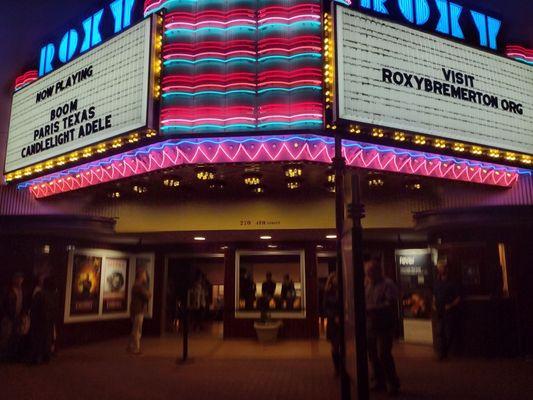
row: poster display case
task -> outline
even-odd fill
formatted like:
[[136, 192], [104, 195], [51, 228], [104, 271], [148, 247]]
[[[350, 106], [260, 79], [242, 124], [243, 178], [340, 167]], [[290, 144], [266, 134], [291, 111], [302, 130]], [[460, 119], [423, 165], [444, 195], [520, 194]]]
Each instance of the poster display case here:
[[412, 343], [432, 344], [433, 340], [432, 325], [431, 320], [433, 280], [434, 276], [434, 253], [429, 249], [403, 249], [395, 251], [395, 256], [398, 281], [401, 293], [400, 312], [403, 322], [404, 341]]
[[[148, 275], [147, 287], [153, 294], [154, 282], [154, 255], [150, 253], [144, 254], [134, 254], [102, 249], [75, 249], [69, 251], [67, 274], [67, 285], [65, 295], [65, 304], [64, 323], [71, 323], [129, 318], [131, 293], [137, 271], [144, 269]], [[146, 314], [146, 318], [151, 318], [153, 311], [153, 302], [151, 298]]]

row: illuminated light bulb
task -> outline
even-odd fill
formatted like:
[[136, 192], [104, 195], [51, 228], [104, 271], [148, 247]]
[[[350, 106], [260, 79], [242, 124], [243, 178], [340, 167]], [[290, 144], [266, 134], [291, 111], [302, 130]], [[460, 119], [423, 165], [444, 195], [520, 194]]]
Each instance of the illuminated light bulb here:
[[172, 177], [170, 178], [166, 178], [163, 180], [163, 184], [165, 187], [172, 188], [176, 188], [180, 186], [181, 185], [181, 181], [179, 177]]
[[255, 186], [260, 184], [261, 182], [262, 175], [257, 173], [247, 173], [243, 175], [243, 177], [245, 185], [251, 186]]
[[291, 166], [286, 166], [284, 169], [285, 176], [288, 178], [297, 178], [302, 176], [303, 172], [303, 171], [302, 167], [295, 165], [289, 165]]
[[481, 147], [477, 146], [473, 146], [471, 152], [473, 154], [478, 155], [482, 154], [482, 150]]
[[464, 144], [460, 143], [455, 143], [453, 149], [455, 151], [462, 152], [466, 151], [465, 150]]
[[405, 141], [405, 134], [402, 132], [395, 132], [394, 136], [394, 140], [399, 141]]
[[440, 139], [436, 139], [434, 142], [434, 146], [437, 148], [444, 148], [446, 147], [446, 143], [445, 141]]
[[255, 186], [251, 189], [253, 193], [257, 194], [261, 194], [265, 193], [265, 187], [260, 185], [256, 186]]
[[286, 185], [289, 190], [294, 190], [299, 189], [302, 185], [302, 180], [298, 178], [291, 178], [286, 181]]
[[200, 167], [196, 169], [196, 176], [198, 180], [205, 181], [214, 180], [215, 178], [215, 171], [213, 168], [207, 167]]
[[148, 188], [146, 186], [142, 185], [138, 184], [140, 185], [134, 185], [132, 188], [133, 192], [137, 193], [138, 194], [144, 194], [148, 192]]
[[416, 135], [415, 138], [414, 143], [420, 145], [425, 145], [426, 143], [426, 139], [425, 137], [420, 135]]
[[335, 173], [332, 171], [331, 171], [327, 173], [327, 182], [330, 183], [335, 183]]
[[513, 153], [508, 153], [510, 152], [506, 153], [506, 160], [511, 161], [515, 161], [516, 159], [516, 155]]

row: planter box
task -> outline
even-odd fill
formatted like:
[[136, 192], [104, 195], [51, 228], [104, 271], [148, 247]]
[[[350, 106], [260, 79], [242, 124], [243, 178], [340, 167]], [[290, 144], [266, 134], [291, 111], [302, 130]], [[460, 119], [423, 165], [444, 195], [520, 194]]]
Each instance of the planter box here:
[[271, 343], [276, 341], [277, 339], [279, 329], [283, 323], [280, 321], [276, 321], [274, 322], [254, 322], [254, 327], [256, 331], [257, 335], [258, 341], [262, 343]]

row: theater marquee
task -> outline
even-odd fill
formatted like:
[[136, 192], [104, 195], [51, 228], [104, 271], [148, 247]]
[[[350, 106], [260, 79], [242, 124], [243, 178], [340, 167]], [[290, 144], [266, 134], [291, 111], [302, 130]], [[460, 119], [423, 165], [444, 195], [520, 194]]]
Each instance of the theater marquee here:
[[531, 67], [502, 57], [400, 25], [369, 16], [343, 7], [336, 7], [337, 77], [338, 93], [336, 110], [337, 118], [341, 119], [437, 136], [450, 139], [520, 152], [533, 153], [533, 75]]
[[120, 34], [14, 94], [12, 104], [5, 170], [10, 172], [36, 164], [47, 160], [150, 125], [150, 106], [152, 95], [151, 87], [154, 26], [153, 19], [147, 19]]

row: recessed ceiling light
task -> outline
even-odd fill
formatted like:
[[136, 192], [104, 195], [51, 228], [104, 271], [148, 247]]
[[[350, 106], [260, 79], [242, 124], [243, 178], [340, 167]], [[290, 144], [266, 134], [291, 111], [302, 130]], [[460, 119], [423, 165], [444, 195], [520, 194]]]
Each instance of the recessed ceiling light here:
[[229, 249], [228, 248], [228, 246], [224, 245], [219, 248], [223, 250]]
[[317, 243], [316, 248], [322, 249], [324, 246], [319, 244], [318, 245]]
[[268, 248], [278, 248], [278, 245], [270, 244], [269, 243]]
[[260, 236], [260, 239], [263, 240], [268, 240], [272, 239], [272, 237], [268, 235], [264, 235]]
[[195, 239], [193, 240], [198, 241], [204, 241], [207, 239], [204, 237], [198, 236], [193, 238]]
[[335, 234], [328, 234], [327, 236], [326, 234], [326, 239], [336, 239], [337, 237], [337, 235]]

